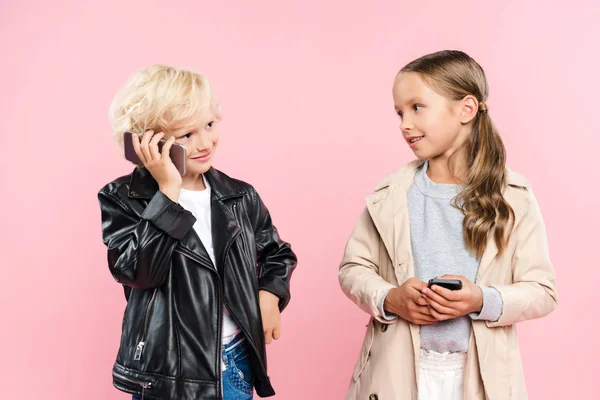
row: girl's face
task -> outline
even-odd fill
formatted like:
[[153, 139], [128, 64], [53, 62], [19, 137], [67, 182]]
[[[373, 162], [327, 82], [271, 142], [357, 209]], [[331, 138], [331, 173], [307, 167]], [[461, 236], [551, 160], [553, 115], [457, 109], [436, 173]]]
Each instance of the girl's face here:
[[217, 121], [213, 113], [209, 110], [202, 110], [197, 113], [195, 120], [183, 128], [169, 132], [165, 132], [165, 140], [173, 136], [176, 138], [176, 142], [185, 146], [187, 159], [186, 164], [187, 171], [185, 178], [194, 179], [209, 170], [212, 165], [212, 160], [218, 143], [219, 137], [218, 131], [216, 125]]
[[[423, 160], [436, 158], [447, 159], [462, 146], [471, 134], [471, 127], [468, 123], [475, 117], [471, 110], [474, 97], [468, 96], [462, 100], [454, 101], [442, 96], [425, 83], [418, 73], [412, 72], [401, 72], [394, 81], [393, 94], [395, 109], [401, 120], [400, 128], [407, 143], [418, 158]], [[475, 100], [475, 113], [477, 109]]]

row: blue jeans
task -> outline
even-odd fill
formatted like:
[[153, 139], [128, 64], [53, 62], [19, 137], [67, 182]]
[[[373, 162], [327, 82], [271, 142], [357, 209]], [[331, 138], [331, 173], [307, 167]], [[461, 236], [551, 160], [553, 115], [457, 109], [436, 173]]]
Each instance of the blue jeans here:
[[[222, 353], [222, 357], [226, 368], [222, 373], [222, 382], [223, 396], [224, 400], [253, 400], [253, 378], [252, 369], [249, 357], [249, 350], [243, 334], [238, 334], [228, 345], [224, 346]], [[132, 400], [141, 400], [141, 398], [134, 395]]]
[[253, 377], [252, 368], [249, 357], [249, 351], [247, 343], [243, 336], [240, 332], [223, 350], [222, 355], [226, 369], [222, 374], [222, 379], [224, 400], [251, 400], [253, 397]]

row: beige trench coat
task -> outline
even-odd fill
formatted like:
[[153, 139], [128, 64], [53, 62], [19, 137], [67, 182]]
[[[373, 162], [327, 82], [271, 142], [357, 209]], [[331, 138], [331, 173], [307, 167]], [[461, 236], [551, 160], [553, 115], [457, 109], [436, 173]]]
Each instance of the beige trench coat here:
[[[383, 319], [379, 307], [388, 289], [399, 286], [414, 275], [407, 202], [407, 193], [417, 169], [422, 166], [422, 161], [415, 161], [404, 166], [381, 182], [373, 194], [366, 197], [366, 208], [360, 217], [348, 241], [339, 271], [339, 282], [345, 294], [364, 311], [371, 315], [360, 354], [355, 367], [346, 400], [417, 400], [420, 339], [419, 327], [400, 318], [392, 321]], [[464, 386], [465, 399], [522, 400], [527, 398], [515, 323], [545, 316], [556, 308], [558, 297], [555, 285], [555, 274], [549, 256], [545, 227], [539, 207], [529, 184], [524, 177], [509, 170], [508, 183], [504, 196], [514, 210], [516, 219], [507, 249], [500, 257], [493, 239], [489, 240], [480, 264], [476, 281], [480, 286], [492, 286], [498, 290], [503, 300], [502, 315], [497, 322], [473, 321]]]

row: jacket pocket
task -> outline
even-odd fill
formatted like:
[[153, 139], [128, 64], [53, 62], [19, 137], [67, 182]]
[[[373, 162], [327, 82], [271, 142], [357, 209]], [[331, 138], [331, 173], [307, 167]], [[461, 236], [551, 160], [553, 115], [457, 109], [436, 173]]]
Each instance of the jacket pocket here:
[[370, 351], [373, 343], [374, 335], [374, 326], [375, 322], [372, 318], [367, 326], [367, 327], [360, 354], [359, 358], [357, 362], [352, 376], [354, 381], [357, 381], [362, 373], [366, 365], [370, 360]]
[[146, 344], [146, 340], [148, 332], [148, 326], [153, 307], [156, 297], [158, 289], [154, 289], [150, 299], [147, 306], [142, 327], [142, 333], [141, 338], [139, 342], [136, 347], [134, 355], [134, 360], [137, 361], [141, 360], [142, 355], [144, 348]]

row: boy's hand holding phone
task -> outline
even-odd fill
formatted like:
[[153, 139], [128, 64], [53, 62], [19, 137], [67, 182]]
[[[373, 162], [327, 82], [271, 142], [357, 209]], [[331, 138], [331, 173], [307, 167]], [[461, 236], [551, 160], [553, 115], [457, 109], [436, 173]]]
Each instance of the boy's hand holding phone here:
[[434, 284], [429, 288], [425, 286], [422, 290], [422, 294], [428, 305], [432, 315], [437, 321], [449, 320], [475, 312], [480, 312], [483, 306], [483, 294], [481, 289], [468, 279], [462, 276], [450, 275], [443, 275], [442, 279], [460, 280], [463, 287], [459, 290], [453, 290]]
[[144, 166], [152, 175], [157, 182], [160, 190], [162, 192], [173, 201], [177, 203], [182, 180], [181, 175], [170, 158], [169, 154], [171, 147], [175, 141], [174, 136], [167, 140], [159, 152], [158, 143], [165, 136], [162, 132], [154, 134], [154, 131], [150, 130], [145, 132], [141, 138], [137, 135], [132, 135], [132, 141], [135, 152]]

